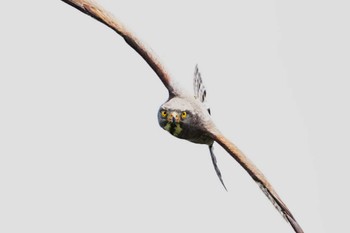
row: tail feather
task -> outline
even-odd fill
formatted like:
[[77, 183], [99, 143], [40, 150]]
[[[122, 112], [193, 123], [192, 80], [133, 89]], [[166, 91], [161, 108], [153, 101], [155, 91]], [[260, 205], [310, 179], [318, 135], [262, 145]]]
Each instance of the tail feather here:
[[214, 168], [218, 177], [219, 178], [221, 183], [227, 192], [227, 189], [225, 185], [220, 171], [218, 167], [216, 158], [213, 151], [213, 145], [212, 143], [209, 147], [211, 157], [213, 165], [214, 165]]

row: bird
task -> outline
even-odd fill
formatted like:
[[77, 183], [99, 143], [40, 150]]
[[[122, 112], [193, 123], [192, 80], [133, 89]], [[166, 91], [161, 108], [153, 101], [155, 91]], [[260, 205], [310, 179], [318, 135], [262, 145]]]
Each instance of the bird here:
[[213, 164], [216, 172], [223, 186], [227, 190], [222, 178], [221, 173], [217, 165], [216, 157], [213, 152], [213, 146], [214, 142], [218, 144], [228, 152], [243, 168], [257, 184], [285, 220], [289, 223], [296, 233], [304, 233], [303, 229], [296, 220], [286, 205], [263, 174], [237, 146], [221, 133], [212, 120], [210, 110], [206, 105], [206, 90], [203, 84], [200, 72], [197, 65], [195, 68], [194, 77], [194, 94], [189, 93], [178, 85], [151, 51], [145, 47], [143, 43], [113, 16], [109, 12], [92, 0], [61, 0], [80, 11], [90, 16], [109, 27], [122, 37], [128, 45], [136, 51], [153, 70], [167, 89], [168, 91], [168, 98], [160, 107], [158, 111], [158, 122], [161, 127], [175, 137], [189, 141], [198, 144], [203, 144], [208, 146]]

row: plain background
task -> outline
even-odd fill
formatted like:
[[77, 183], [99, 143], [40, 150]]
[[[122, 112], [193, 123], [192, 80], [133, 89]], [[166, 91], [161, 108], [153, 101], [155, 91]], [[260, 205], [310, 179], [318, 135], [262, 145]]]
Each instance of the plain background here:
[[[214, 172], [206, 146], [196, 145], [175, 138], [157, 126], [157, 108], [167, 99], [167, 91], [147, 64], [113, 31], [62, 2], [42, 1], [7, 1], [0, 8], [0, 232], [244, 232], [293, 232], [242, 168], [216, 144], [215, 151], [229, 192], [225, 192]], [[349, 7], [345, 1], [214, 1], [119, 1], [105, 0], [99, 2], [138, 35], [158, 56], [175, 79], [191, 92], [194, 66], [198, 64], [206, 85], [214, 120], [223, 133], [240, 147], [265, 174], [306, 232], [349, 232], [349, 135], [350, 126], [349, 95], [350, 62]]]

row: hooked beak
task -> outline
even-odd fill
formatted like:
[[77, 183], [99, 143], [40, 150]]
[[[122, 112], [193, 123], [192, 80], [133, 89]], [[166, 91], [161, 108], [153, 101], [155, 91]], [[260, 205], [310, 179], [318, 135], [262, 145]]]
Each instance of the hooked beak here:
[[169, 114], [167, 119], [168, 121], [169, 122], [173, 124], [175, 124], [180, 122], [180, 118], [178, 114], [175, 112], [171, 112], [173, 113]]

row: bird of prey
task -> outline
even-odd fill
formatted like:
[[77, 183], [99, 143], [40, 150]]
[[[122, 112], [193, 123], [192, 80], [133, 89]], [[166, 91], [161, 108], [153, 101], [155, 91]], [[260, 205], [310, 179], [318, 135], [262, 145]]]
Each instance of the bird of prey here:
[[216, 142], [224, 148], [247, 172], [258, 185], [274, 206], [291, 225], [296, 233], [303, 233], [302, 229], [295, 219], [292, 214], [260, 170], [228, 139], [218, 130], [211, 118], [210, 110], [204, 105], [206, 92], [197, 66], [194, 75], [194, 95], [188, 93], [175, 84], [173, 80], [153, 54], [145, 48], [141, 41], [130, 32], [110, 14], [104, 9], [91, 0], [61, 0], [64, 2], [101, 22], [122, 36], [128, 45], [132, 47], [148, 64], [158, 76], [168, 91], [169, 96], [166, 102], [160, 106], [158, 113], [158, 120], [161, 127], [177, 138], [184, 139], [194, 143], [208, 145], [210, 150], [211, 157], [217, 174], [225, 188], [221, 175], [216, 163], [216, 159], [213, 152], [213, 143]]

